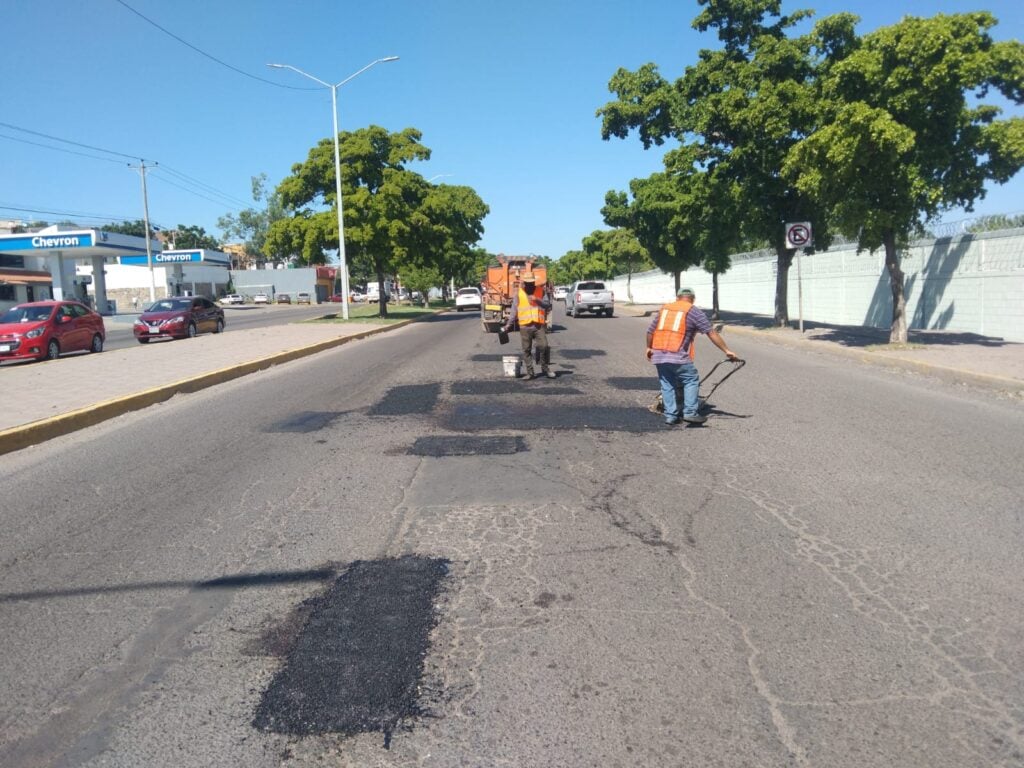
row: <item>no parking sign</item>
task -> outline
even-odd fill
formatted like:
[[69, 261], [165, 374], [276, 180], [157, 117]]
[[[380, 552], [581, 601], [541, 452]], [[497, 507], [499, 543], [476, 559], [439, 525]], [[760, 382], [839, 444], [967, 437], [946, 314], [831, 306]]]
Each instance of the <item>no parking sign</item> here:
[[785, 224], [785, 244], [787, 249], [801, 249], [811, 247], [813, 243], [812, 232], [812, 227], [810, 222], [794, 222]]

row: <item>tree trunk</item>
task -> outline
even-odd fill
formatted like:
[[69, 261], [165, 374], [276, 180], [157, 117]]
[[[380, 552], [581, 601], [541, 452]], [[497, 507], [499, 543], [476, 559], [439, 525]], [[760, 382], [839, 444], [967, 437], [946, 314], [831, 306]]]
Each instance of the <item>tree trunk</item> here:
[[789, 326], [788, 303], [788, 274], [794, 255], [795, 251], [779, 246], [776, 249], [778, 262], [777, 273], [774, 320], [776, 327], [785, 327]]
[[388, 318], [387, 297], [383, 267], [383, 263], [376, 261], [375, 265], [378, 282], [379, 308], [379, 317], [384, 318]]
[[633, 303], [633, 297], [631, 288], [632, 264], [631, 261], [628, 265], [627, 280], [627, 299], [629, 303]]
[[718, 272], [712, 272], [713, 282], [713, 298], [712, 319], [716, 320], [720, 319], [719, 304], [719, 277]]
[[681, 271], [674, 271], [674, 286], [675, 286], [673, 299], [678, 296], [678, 293], [681, 287]]
[[906, 343], [908, 339], [908, 330], [906, 316], [906, 302], [904, 290], [904, 274], [900, 267], [900, 256], [897, 249], [895, 235], [892, 231], [884, 235], [883, 240], [885, 251], [885, 263], [889, 274], [893, 305], [893, 310], [889, 343]]

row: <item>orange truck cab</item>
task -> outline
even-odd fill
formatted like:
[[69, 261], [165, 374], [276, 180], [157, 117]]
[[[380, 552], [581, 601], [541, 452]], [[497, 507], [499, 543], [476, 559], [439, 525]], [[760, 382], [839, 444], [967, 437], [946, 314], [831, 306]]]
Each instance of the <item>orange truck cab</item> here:
[[[520, 274], [532, 272], [538, 285], [547, 285], [546, 267], [533, 256], [506, 256], [502, 254], [497, 257], [498, 264], [489, 266], [482, 287], [482, 323], [484, 332], [495, 333], [508, 321], [514, 297], [520, 288]], [[552, 322], [553, 312], [548, 312], [547, 324], [550, 328]]]

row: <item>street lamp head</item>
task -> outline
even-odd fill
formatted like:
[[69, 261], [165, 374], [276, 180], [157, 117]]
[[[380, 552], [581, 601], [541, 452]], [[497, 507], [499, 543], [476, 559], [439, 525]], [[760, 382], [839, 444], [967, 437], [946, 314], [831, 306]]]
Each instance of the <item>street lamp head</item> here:
[[400, 58], [397, 56], [387, 56], [389, 57], [385, 57], [380, 60], [382, 62], [389, 62], [398, 60]]
[[265, 65], [271, 68], [285, 68], [285, 65], [277, 63], [269, 63]]

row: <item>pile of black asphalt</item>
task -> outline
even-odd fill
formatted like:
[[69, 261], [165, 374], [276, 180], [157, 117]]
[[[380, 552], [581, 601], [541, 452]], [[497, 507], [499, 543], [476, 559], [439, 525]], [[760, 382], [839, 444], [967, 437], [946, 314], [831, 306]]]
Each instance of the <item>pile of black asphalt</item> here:
[[436, 622], [435, 606], [448, 570], [448, 560], [411, 555], [398, 558], [354, 562], [324, 594], [311, 600], [307, 622], [257, 707], [253, 725], [262, 730], [298, 736], [325, 734], [352, 735], [369, 732], [383, 732], [387, 747], [397, 725], [423, 714], [416, 696], [432, 629]]

